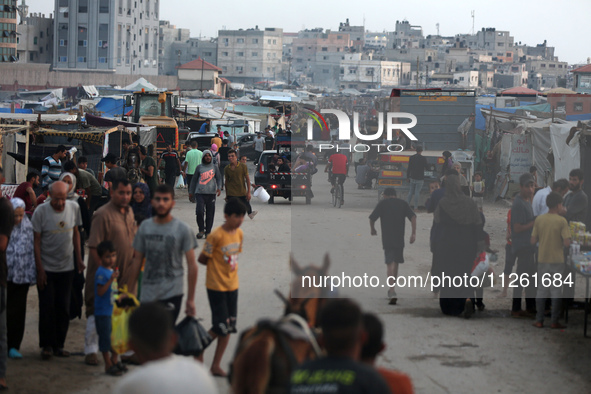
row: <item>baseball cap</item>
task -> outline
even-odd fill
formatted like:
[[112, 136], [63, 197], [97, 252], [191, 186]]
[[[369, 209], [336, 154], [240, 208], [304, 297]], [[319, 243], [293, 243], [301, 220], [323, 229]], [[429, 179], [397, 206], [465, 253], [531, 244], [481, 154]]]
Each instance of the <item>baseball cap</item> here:
[[108, 153], [106, 156], [101, 159], [101, 163], [102, 162], [116, 163], [117, 161], [117, 157], [112, 153]]
[[521, 175], [519, 179], [520, 186], [525, 186], [530, 183], [534, 183], [534, 179], [531, 173], [525, 173]]

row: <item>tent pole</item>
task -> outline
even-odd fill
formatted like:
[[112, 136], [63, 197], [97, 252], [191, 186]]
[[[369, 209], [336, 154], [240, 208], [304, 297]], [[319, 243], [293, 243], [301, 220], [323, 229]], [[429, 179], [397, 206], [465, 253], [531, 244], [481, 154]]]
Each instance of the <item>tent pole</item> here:
[[26, 129], [26, 133], [25, 152], [25, 167], [27, 172], [28, 172], [29, 158], [29, 149], [30, 129], [30, 123], [28, 120], [26, 123], [27, 128]]

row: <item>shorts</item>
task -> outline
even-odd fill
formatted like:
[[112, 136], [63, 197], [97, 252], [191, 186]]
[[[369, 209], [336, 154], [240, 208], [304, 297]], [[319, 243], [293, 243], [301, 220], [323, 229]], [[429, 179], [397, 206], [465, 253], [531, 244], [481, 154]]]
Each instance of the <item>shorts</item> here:
[[400, 264], [404, 263], [403, 252], [403, 248], [391, 248], [389, 249], [384, 249], [385, 255], [385, 264], [396, 263]]
[[508, 276], [512, 273], [516, 260], [516, 256], [513, 251], [512, 249], [512, 245], [510, 244], [506, 244], [505, 249], [506, 252], [505, 257], [505, 263], [504, 272], [503, 270], [504, 275]]
[[226, 336], [229, 334], [236, 332], [236, 324], [237, 308], [238, 290], [230, 291], [219, 291], [207, 289], [208, 298], [212, 315], [212, 326], [211, 330], [219, 336]]
[[335, 180], [337, 180], [339, 184], [344, 184], [345, 181], [347, 176], [345, 175], [347, 174], [332, 174], [332, 172], [329, 176], [329, 179], [330, 183], [334, 184], [335, 182]]
[[96, 329], [99, 339], [99, 351], [103, 353], [112, 351], [111, 346], [112, 316], [95, 316], [95, 325]]
[[481, 210], [483, 209], [483, 197], [473, 197], [473, 201], [476, 203], [477, 207]]
[[176, 324], [176, 320], [177, 320], [180, 313], [181, 306], [183, 295], [180, 295], [171, 297], [167, 299], [163, 300], [156, 301], [161, 304], [171, 313], [173, 324]]

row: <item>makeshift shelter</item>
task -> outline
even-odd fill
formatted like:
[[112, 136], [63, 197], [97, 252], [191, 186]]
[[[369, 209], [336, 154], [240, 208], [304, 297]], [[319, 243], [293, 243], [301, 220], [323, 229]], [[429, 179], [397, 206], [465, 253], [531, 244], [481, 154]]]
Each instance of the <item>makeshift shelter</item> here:
[[527, 96], [536, 97], [539, 93], [538, 91], [531, 89], [523, 87], [517, 86], [519, 87], [515, 87], [504, 90], [500, 92], [499, 96]]
[[131, 84], [123, 88], [123, 90], [138, 91], [142, 91], [140, 90], [145, 89], [145, 91], [157, 91], [158, 89], [157, 87], [142, 77]]
[[549, 94], [578, 94], [575, 91], [561, 87], [557, 87], [550, 90], [542, 92], [541, 94], [545, 96], [546, 96]]
[[133, 110], [133, 106], [125, 106], [125, 99], [121, 98], [113, 97], [103, 97], [95, 107], [96, 110], [101, 112], [104, 117], [112, 118], [124, 115], [128, 113]]

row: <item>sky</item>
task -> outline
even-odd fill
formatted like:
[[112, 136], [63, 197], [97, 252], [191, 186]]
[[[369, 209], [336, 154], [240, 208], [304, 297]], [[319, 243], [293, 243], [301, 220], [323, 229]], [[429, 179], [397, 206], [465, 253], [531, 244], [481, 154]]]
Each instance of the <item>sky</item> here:
[[[217, 2], [186, 0], [160, 0], [160, 18], [180, 28], [190, 28], [192, 37], [216, 37], [218, 30], [225, 29], [276, 27], [283, 28], [285, 32], [296, 32], [302, 29], [321, 27], [325, 29], [338, 30], [339, 23], [349, 18], [350, 25], [365, 25], [366, 30], [377, 32], [394, 31], [396, 20], [407, 20], [413, 25], [422, 26], [424, 35], [437, 34], [437, 22], [441, 35], [450, 36], [471, 33], [472, 28], [471, 10], [475, 12], [474, 29], [494, 27], [498, 30], [510, 31], [516, 42], [533, 46], [547, 40], [547, 46], [555, 46], [555, 56], [570, 63], [586, 63], [591, 56], [591, 24], [588, 19], [591, 14], [591, 0], [488, 0], [484, 1], [452, 0], [423, 0], [419, 2], [404, 0], [362, 0], [357, 2], [328, 0], [304, 0], [286, 1], [268, 0], [248, 1], [225, 0]], [[52, 13], [55, 1], [50, 0], [26, 0], [30, 12]]]

